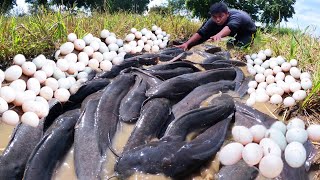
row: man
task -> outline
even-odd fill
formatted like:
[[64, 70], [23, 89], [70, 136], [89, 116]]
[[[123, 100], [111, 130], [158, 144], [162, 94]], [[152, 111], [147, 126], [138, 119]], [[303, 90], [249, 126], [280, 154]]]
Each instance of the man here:
[[205, 22], [199, 30], [186, 42], [181, 45], [177, 46], [185, 50], [189, 49], [194, 46], [204, 42], [209, 39], [213, 41], [220, 41], [222, 37], [231, 36], [235, 37], [235, 41], [228, 41], [227, 46], [229, 47], [234, 45], [240, 47], [247, 46], [251, 44], [255, 33], [256, 32], [256, 28], [255, 24], [251, 18], [246, 12], [238, 10], [232, 9], [228, 10], [228, 8], [226, 4], [222, 2], [218, 2], [213, 4], [210, 8], [210, 12], [211, 18]]

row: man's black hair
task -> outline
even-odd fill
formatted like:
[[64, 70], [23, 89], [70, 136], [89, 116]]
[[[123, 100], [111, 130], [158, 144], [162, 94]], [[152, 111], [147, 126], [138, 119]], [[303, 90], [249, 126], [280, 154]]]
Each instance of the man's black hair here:
[[228, 13], [228, 6], [223, 2], [216, 2], [218, 3], [213, 3], [215, 4], [211, 5], [209, 12], [209, 13], [211, 16], [215, 14], [222, 13]]

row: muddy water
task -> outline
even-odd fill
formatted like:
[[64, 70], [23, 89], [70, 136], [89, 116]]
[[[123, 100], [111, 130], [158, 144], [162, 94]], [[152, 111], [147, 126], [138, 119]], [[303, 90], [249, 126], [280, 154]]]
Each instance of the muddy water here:
[[[65, 160], [57, 170], [54, 175], [52, 179], [57, 180], [77, 180], [75, 173], [73, 161], [73, 147], [68, 154]], [[113, 143], [113, 148], [117, 154], [121, 154], [123, 147], [127, 141], [135, 125], [129, 125], [124, 123], [120, 123], [117, 133], [112, 141]], [[212, 159], [209, 163], [202, 167], [200, 171], [192, 175], [189, 179], [196, 180], [207, 179], [205, 180], [215, 179], [214, 174], [218, 172], [220, 165], [216, 157], [212, 157]], [[106, 159], [103, 170], [103, 179], [107, 179], [114, 176], [114, 168], [116, 157], [110, 150], [107, 153]], [[14, 127], [6, 125], [0, 121], [0, 152], [2, 155], [2, 152], [7, 145], [10, 139], [10, 136], [14, 128]], [[149, 175], [138, 173], [133, 175], [128, 179], [135, 180], [156, 180], [171, 179], [161, 175]], [[257, 103], [254, 107], [259, 110], [269, 115], [274, 117], [272, 112], [277, 107], [266, 103], [268, 104], [261, 103]], [[194, 55], [188, 57], [188, 60], [196, 62], [200, 62], [204, 58], [197, 54], [192, 54]], [[201, 106], [207, 106], [210, 99], [205, 102]], [[231, 94], [234, 98], [238, 98], [236, 94]], [[230, 136], [228, 136], [228, 139], [225, 143], [229, 142]], [[246, 98], [241, 101], [245, 102]], [[245, 73], [246, 71], [244, 68], [243, 70]], [[276, 117], [280, 119], [282, 117]], [[111, 179], [117, 179], [116, 177]], [[210, 97], [213, 98], [214, 96]]]

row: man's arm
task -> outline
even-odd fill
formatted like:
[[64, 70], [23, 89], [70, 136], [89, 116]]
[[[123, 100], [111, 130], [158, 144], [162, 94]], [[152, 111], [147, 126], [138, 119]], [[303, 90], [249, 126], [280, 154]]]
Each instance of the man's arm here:
[[197, 33], [195, 33], [188, 41], [178, 46], [175, 46], [183, 49], [186, 50], [188, 50], [190, 45], [192, 44], [194, 46], [195, 43], [199, 41], [202, 37]]
[[230, 28], [227, 26], [225, 26], [220, 32], [215, 35], [209, 38], [214, 41], [220, 41], [221, 39], [222, 38], [228, 36], [231, 32]]

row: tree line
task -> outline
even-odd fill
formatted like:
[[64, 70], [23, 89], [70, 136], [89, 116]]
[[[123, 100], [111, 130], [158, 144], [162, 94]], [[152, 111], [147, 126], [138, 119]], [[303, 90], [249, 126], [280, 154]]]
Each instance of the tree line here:
[[[129, 11], [135, 13], [142, 13], [148, 10], [148, 5], [151, 0], [25, 0], [25, 2], [31, 4], [30, 8], [31, 12], [37, 12], [39, 6], [49, 9], [50, 6], [56, 5], [60, 6], [61, 5], [68, 9], [76, 7], [103, 12], [109, 12], [111, 13], [119, 11]], [[296, 0], [223, 0], [231, 8], [239, 9], [248, 12], [254, 20], [268, 24], [273, 24], [292, 17], [295, 12], [293, 6]], [[210, 5], [221, 0], [168, 0], [167, 6], [154, 7], [150, 9], [150, 11], [171, 14], [179, 14], [179, 11], [184, 10], [191, 13], [193, 17], [205, 18], [209, 18], [208, 12]], [[0, 0], [0, 14], [6, 13], [16, 5], [16, 0]]]

